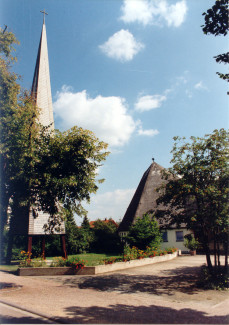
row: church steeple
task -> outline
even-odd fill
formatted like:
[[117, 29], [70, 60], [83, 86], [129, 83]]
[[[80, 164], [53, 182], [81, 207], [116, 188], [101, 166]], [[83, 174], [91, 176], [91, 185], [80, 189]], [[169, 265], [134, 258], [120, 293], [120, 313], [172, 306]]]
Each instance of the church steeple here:
[[47, 126], [51, 124], [50, 129], [54, 129], [54, 123], [52, 101], [51, 88], [49, 68], [48, 52], [46, 31], [45, 20], [45, 14], [48, 14], [44, 11], [40, 11], [44, 14], [41, 36], [38, 51], [36, 63], [33, 80], [31, 92], [34, 98], [37, 105], [40, 109], [39, 121], [42, 125]]

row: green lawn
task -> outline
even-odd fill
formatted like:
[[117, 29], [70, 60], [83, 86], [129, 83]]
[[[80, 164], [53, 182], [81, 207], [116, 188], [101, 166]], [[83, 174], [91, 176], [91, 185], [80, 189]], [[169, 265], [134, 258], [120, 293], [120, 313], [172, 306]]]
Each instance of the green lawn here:
[[86, 253], [88, 254], [83, 254], [73, 255], [71, 256], [76, 256], [80, 258], [80, 259], [85, 261], [86, 262], [86, 266], [95, 266], [101, 264], [103, 264], [102, 261], [107, 258], [112, 257], [120, 257], [120, 254], [119, 256], [110, 254], [102, 254]]

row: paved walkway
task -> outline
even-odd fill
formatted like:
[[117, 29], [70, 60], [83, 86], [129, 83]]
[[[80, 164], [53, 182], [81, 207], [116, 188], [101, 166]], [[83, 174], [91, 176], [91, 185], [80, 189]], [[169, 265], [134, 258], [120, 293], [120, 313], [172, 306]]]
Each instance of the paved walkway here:
[[52, 322], [48, 319], [44, 317], [39, 316], [21, 309], [1, 303], [0, 304], [0, 308], [1, 314], [0, 318], [1, 320], [1, 324], [16, 324], [20, 321], [21, 324], [47, 324], [54, 324], [54, 321]]
[[[89, 276], [66, 276], [44, 277], [20, 277], [4, 272], [0, 272], [2, 287], [0, 295], [0, 300], [41, 315], [49, 317], [59, 323], [100, 323], [104, 324], [111, 323], [122, 324], [127, 323], [138, 324], [142, 323], [153, 324], [228, 324], [229, 297], [227, 291], [205, 291], [195, 288], [195, 282], [200, 266], [205, 263], [205, 256], [184, 256], [171, 261], [101, 275]], [[27, 323], [31, 322], [21, 322], [21, 318], [16, 319], [9, 315], [5, 315], [5, 323]]]

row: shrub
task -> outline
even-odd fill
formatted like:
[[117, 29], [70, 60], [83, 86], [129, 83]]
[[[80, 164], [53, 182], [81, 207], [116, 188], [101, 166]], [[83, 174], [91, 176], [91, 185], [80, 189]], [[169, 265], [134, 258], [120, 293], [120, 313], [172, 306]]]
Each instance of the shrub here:
[[32, 254], [28, 252], [24, 251], [21, 251], [19, 256], [18, 259], [20, 260], [19, 265], [21, 267], [42, 267], [46, 266], [46, 263], [42, 256], [31, 259]]
[[155, 218], [154, 215], [146, 214], [141, 218], [138, 218], [135, 223], [131, 226], [127, 237], [126, 238], [127, 241], [130, 246], [136, 246], [140, 249], [145, 250], [147, 246], [158, 248], [159, 247], [162, 240], [162, 236], [159, 228], [158, 223]]
[[21, 251], [19, 257], [17, 258], [21, 261], [19, 263], [20, 267], [29, 267], [33, 266], [31, 264], [31, 256], [32, 254], [28, 252], [25, 251]]
[[229, 288], [229, 278], [228, 274], [223, 267], [219, 268], [217, 268], [217, 272], [213, 272], [213, 273], [210, 272], [208, 267], [204, 266], [201, 269], [199, 279], [197, 283], [197, 287], [198, 287], [211, 290], [224, 290]]
[[81, 260], [77, 257], [72, 256], [66, 259], [66, 266], [70, 266], [76, 269], [83, 269], [85, 266], [85, 261], [83, 260]]
[[189, 234], [185, 236], [184, 239], [184, 246], [190, 250], [192, 251], [196, 250], [199, 246], [199, 244], [198, 240], [197, 240], [190, 234]]
[[66, 259], [65, 259], [61, 257], [54, 257], [51, 264], [50, 263], [50, 267], [62, 267], [66, 266]]
[[165, 248], [165, 251], [169, 254], [171, 254], [177, 251], [177, 248], [173, 247], [168, 247], [170, 248]]
[[85, 261], [83, 260], [81, 260], [77, 257], [71, 256], [66, 259], [62, 258], [63, 257], [58, 257], [54, 258], [50, 266], [53, 267], [62, 267], [69, 266], [74, 268], [75, 269], [81, 269], [85, 267]]

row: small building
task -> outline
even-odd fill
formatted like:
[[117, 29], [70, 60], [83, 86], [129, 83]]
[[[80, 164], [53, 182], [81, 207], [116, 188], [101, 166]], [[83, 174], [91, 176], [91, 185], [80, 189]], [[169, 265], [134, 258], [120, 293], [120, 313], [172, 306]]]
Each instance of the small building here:
[[[119, 235], [123, 239], [128, 233], [129, 229], [132, 224], [136, 222], [137, 218], [142, 217], [146, 213], [150, 213], [155, 212], [163, 207], [158, 206], [156, 202], [160, 194], [155, 190], [158, 188], [166, 181], [162, 178], [162, 171], [165, 169], [154, 161], [145, 172], [142, 177], [138, 186], [130, 203], [122, 220], [118, 229]], [[182, 224], [178, 229], [176, 226], [170, 227], [164, 224], [159, 226], [161, 226], [163, 234], [163, 242], [161, 246], [162, 248], [171, 247], [175, 247], [184, 252], [189, 250], [184, 246], [184, 236], [189, 233], [191, 233], [191, 231], [187, 229], [185, 224]]]

